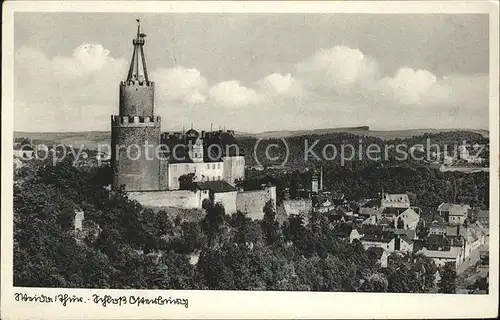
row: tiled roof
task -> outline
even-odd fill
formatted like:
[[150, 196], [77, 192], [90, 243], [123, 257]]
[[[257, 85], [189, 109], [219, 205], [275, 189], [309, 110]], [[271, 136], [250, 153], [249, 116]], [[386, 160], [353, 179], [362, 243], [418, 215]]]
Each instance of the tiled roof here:
[[381, 219], [377, 221], [377, 224], [384, 225], [393, 225], [393, 222], [385, 217], [382, 217]]
[[438, 210], [448, 212], [450, 212], [450, 214], [460, 215], [461, 214], [467, 213], [468, 210], [471, 209], [469, 205], [465, 204], [458, 204], [442, 203], [442, 204], [438, 206]]
[[410, 244], [411, 244], [415, 241], [413, 239], [408, 237], [406, 234], [402, 234], [400, 237], [400, 239], [405, 241], [406, 242]]
[[365, 233], [364, 235], [361, 239], [362, 241], [373, 242], [390, 242], [393, 238], [394, 240], [394, 234], [388, 231], [381, 231], [383, 232]]
[[456, 259], [461, 252], [461, 248], [455, 247], [451, 247], [450, 250], [443, 251], [433, 250], [429, 250], [425, 248], [420, 251], [419, 252], [430, 258], [441, 258], [452, 259]]
[[377, 215], [381, 214], [382, 210], [383, 209], [377, 208], [373, 208], [361, 207], [359, 210], [359, 215], [369, 216], [373, 215]]
[[442, 203], [438, 206], [438, 210], [443, 211], [448, 211], [451, 206], [451, 204], [447, 203]]
[[400, 213], [400, 215], [403, 214], [409, 216], [407, 217], [413, 216], [414, 219], [419, 218], [419, 214], [413, 209], [411, 208], [409, 208]]
[[386, 194], [383, 199], [383, 200], [391, 202], [409, 202], [409, 198], [407, 194]]
[[416, 239], [416, 230], [397, 229], [396, 229], [389, 229], [396, 235], [404, 235], [410, 239]]
[[363, 199], [359, 201], [358, 202], [359, 206], [362, 207], [376, 207], [380, 205], [380, 200], [376, 199]]
[[387, 207], [383, 209], [382, 214], [383, 215], [396, 215], [396, 216], [407, 210], [409, 208], [401, 208], [391, 207]]
[[467, 214], [469, 209], [470, 209], [470, 206], [466, 205], [459, 205], [453, 204], [449, 209], [449, 214], [452, 215], [465, 215]]
[[215, 193], [220, 193], [237, 191], [237, 189], [225, 181], [223, 180], [215, 180], [217, 181], [196, 182], [195, 183], [198, 188], [202, 190], [209, 190]]
[[446, 228], [446, 235], [451, 236], [455, 236], [460, 234], [460, 229], [461, 229], [459, 225], [447, 225]]
[[430, 235], [427, 237], [426, 244], [429, 247], [445, 247], [450, 246], [450, 240], [446, 237], [442, 235]]

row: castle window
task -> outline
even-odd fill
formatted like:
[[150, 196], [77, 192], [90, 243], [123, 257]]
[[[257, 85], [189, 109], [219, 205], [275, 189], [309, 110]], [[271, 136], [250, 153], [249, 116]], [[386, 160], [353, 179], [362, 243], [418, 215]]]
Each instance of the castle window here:
[[207, 164], [207, 169], [210, 169], [210, 164]]
[[212, 164], [212, 169], [215, 169], [215, 164]]
[[221, 180], [221, 178], [222, 177], [218, 176], [218, 180]]

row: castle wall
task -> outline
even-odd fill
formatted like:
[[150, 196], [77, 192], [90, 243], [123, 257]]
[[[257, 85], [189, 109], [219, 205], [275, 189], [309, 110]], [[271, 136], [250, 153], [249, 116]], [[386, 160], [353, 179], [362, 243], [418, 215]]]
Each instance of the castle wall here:
[[173, 191], [163, 191], [145, 192], [139, 191], [127, 193], [129, 199], [137, 201], [143, 205], [149, 207], [174, 207], [186, 209], [201, 209], [203, 200], [209, 198], [208, 191], [206, 190], [201, 191], [199, 190], [195, 192], [184, 190], [177, 190]]
[[286, 215], [288, 216], [293, 215], [308, 214], [312, 209], [312, 203], [311, 199], [298, 199], [296, 200], [284, 200], [283, 203], [284, 210]]
[[215, 193], [214, 196], [214, 203], [220, 203], [224, 206], [225, 212], [225, 213], [230, 215], [236, 213], [237, 209], [237, 191], [232, 191], [234, 192], [229, 192]]
[[236, 180], [243, 180], [245, 171], [245, 160], [244, 156], [233, 156], [229, 157], [223, 157], [224, 166], [224, 170], [223, 175], [225, 181], [234, 186]]
[[112, 151], [111, 164], [113, 172], [113, 188], [124, 184], [127, 191], [160, 190], [160, 162], [156, 152], [159, 142], [161, 121], [160, 117], [151, 118], [147, 117], [132, 117], [112, 116]]
[[154, 83], [152, 82], [147, 83], [146, 81], [141, 82], [137, 81], [125, 81], [120, 84], [119, 114], [122, 116], [132, 116], [153, 117], [154, 111]]
[[274, 208], [276, 209], [276, 187], [272, 186], [262, 190], [249, 191], [239, 192], [237, 195], [237, 211], [244, 213], [250, 218], [254, 220], [262, 219], [264, 215], [263, 209], [265, 205], [269, 200], [273, 201]]

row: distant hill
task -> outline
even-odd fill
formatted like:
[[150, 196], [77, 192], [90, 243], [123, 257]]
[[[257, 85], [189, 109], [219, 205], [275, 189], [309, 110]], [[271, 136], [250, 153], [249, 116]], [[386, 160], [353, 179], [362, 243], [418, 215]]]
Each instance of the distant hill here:
[[87, 131], [85, 132], [14, 132], [14, 138], [26, 137], [34, 140], [34, 143], [45, 144], [49, 145], [56, 144], [60, 144], [71, 145], [76, 148], [83, 145], [85, 148], [93, 150], [97, 149], [98, 145], [110, 145], [111, 133], [106, 131]]
[[305, 130], [290, 131], [286, 130], [280, 131], [271, 131], [253, 134], [249, 133], [236, 133], [237, 136], [244, 136], [264, 139], [275, 138], [282, 138], [307, 135], [322, 135], [332, 133], [348, 133], [363, 136], [370, 136], [385, 139], [405, 138], [415, 136], [419, 136], [428, 133], [435, 133], [459, 131], [464, 131], [478, 133], [486, 137], [489, 137], [489, 131], [485, 130], [463, 129], [418, 129], [396, 130], [371, 130], [366, 126], [360, 127], [332, 128]]
[[[307, 130], [287, 131], [289, 130], [264, 132], [255, 134], [235, 131], [235, 135], [240, 138], [245, 138], [245, 137], [265, 139], [274, 138], [283, 138], [310, 135], [323, 135], [333, 133], [348, 133], [356, 135], [376, 137], [382, 139], [408, 138], [409, 137], [422, 135], [426, 133], [436, 133], [458, 131], [464, 131], [478, 133], [486, 137], [489, 137], [489, 131], [485, 130], [461, 129], [415, 129], [387, 131], [377, 130], [371, 130], [367, 127], [330, 128]], [[24, 137], [33, 139], [36, 143], [53, 144], [62, 144], [71, 145], [75, 147], [85, 146], [86, 148], [96, 150], [98, 145], [110, 145], [110, 131], [88, 131], [86, 132], [14, 132], [14, 138]]]

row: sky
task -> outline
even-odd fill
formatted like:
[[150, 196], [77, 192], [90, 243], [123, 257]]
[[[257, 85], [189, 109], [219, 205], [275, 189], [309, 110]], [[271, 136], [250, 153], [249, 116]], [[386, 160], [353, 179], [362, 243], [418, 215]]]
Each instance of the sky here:
[[17, 13], [14, 18], [14, 127], [16, 131], [110, 131], [110, 116], [118, 113], [118, 93], [120, 80], [125, 80], [133, 49], [132, 42], [136, 32], [136, 17], [141, 19], [141, 30], [147, 35], [144, 47], [150, 81], [155, 81], [155, 113], [162, 117], [162, 130], [180, 130], [183, 126], [206, 130], [213, 126], [245, 132], [312, 129], [357, 126], [367, 126], [375, 130], [391, 130], [421, 128], [457, 128], [488, 129], [489, 24], [487, 15], [445, 14], [345, 14], [156, 13]]

